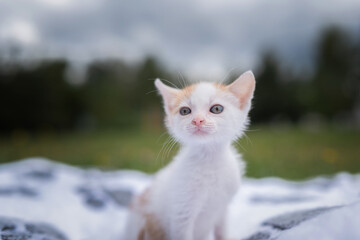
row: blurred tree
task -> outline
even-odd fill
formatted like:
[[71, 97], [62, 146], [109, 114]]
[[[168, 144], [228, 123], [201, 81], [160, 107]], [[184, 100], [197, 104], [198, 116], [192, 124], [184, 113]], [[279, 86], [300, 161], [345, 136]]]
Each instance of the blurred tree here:
[[76, 109], [77, 105], [73, 102], [74, 96], [70, 86], [65, 79], [65, 72], [67, 65], [66, 60], [57, 60], [53, 61], [42, 62], [38, 65], [34, 67], [29, 67], [15, 66], [10, 72], [2, 68], [0, 74], [0, 109], [2, 109], [2, 116], [0, 119], [0, 131], [10, 131], [16, 128], [33, 130], [46, 129], [59, 129], [70, 128], [76, 117]]
[[153, 107], [159, 105], [159, 99], [156, 94], [155, 89], [154, 82], [156, 78], [166, 78], [170, 75], [167, 74], [162, 66], [157, 62], [155, 58], [150, 56], [145, 59], [142, 64], [140, 64], [136, 78], [136, 93], [134, 101], [136, 103], [136, 107], [140, 108]]
[[[175, 79], [155, 58], [150, 56], [138, 64], [126, 64], [119, 60], [110, 60], [94, 61], [87, 66], [85, 82], [81, 85], [73, 85], [68, 81], [66, 73], [68, 66], [68, 62], [64, 60], [44, 60], [40, 62], [25, 62], [18, 57], [17, 51], [0, 51], [5, 56], [0, 56], [0, 132], [10, 132], [16, 129], [24, 129], [33, 131], [45, 129], [54, 129], [58, 130], [78, 128], [105, 127], [118, 127], [127, 128], [131, 126], [152, 128], [161, 124], [161, 109], [160, 98], [155, 92], [154, 81], [157, 77], [168, 80]], [[257, 84], [251, 117], [254, 122], [267, 122], [276, 120], [296, 122], [309, 112], [319, 112], [331, 121], [345, 115], [354, 117], [354, 113], [360, 104], [360, 40], [356, 45], [350, 35], [338, 28], [332, 27], [323, 32], [318, 43], [315, 47], [316, 53], [316, 58], [313, 77], [293, 76], [291, 69], [283, 70], [274, 52], [268, 51], [262, 55], [260, 67], [256, 72]]]
[[359, 66], [359, 62], [356, 56], [356, 48], [350, 36], [344, 31], [337, 27], [330, 27], [324, 31], [324, 34], [320, 36], [320, 38], [317, 49], [317, 55], [315, 65], [314, 85], [313, 86], [315, 90], [312, 105], [314, 110], [322, 114], [328, 119], [330, 120], [340, 114], [351, 112], [354, 108], [355, 100], [357, 94], [356, 89], [359, 84], [359, 76], [356, 77], [356, 70]]
[[136, 87], [133, 96], [132, 100], [135, 104], [135, 109], [140, 109], [138, 116], [140, 120], [142, 127], [150, 129], [156, 127], [160, 127], [161, 122], [161, 106], [160, 99], [156, 91], [154, 84], [155, 78], [171, 79], [170, 74], [168, 74], [162, 66], [157, 62], [155, 58], [150, 56], [145, 59], [138, 69], [138, 73], [136, 77]]
[[275, 116], [279, 116], [282, 111], [284, 102], [288, 100], [283, 97], [284, 95], [281, 86], [281, 75], [278, 62], [273, 52], [268, 51], [263, 54], [262, 61], [260, 68], [256, 74], [256, 79], [257, 83], [256, 88], [254, 99], [254, 106], [251, 112], [251, 119], [255, 122], [264, 122], [272, 120]]
[[135, 74], [134, 70], [120, 61], [114, 60], [107, 60], [105, 61], [97, 61], [90, 64], [87, 70], [87, 80], [82, 89], [83, 94], [82, 97], [86, 110], [86, 117], [95, 121], [98, 127], [107, 127], [122, 126], [131, 124], [135, 124], [132, 115], [133, 114], [131, 101], [128, 100], [133, 97], [134, 89], [133, 82]]

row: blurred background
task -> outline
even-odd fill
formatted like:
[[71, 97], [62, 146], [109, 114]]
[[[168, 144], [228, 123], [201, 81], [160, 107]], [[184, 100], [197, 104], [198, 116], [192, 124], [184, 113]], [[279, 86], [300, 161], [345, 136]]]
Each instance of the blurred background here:
[[179, 148], [165, 143], [168, 137], [164, 128], [161, 100], [154, 90], [153, 80], [158, 77], [181, 87], [183, 82], [233, 80], [242, 72], [252, 69], [258, 81], [251, 116], [252, 125], [244, 138], [238, 141], [236, 145], [247, 161], [247, 175], [251, 177], [277, 176], [295, 180], [343, 171], [360, 173], [360, 0], [326, 1], [243, 0], [211, 1], [199, 0], [170, 1], [60, 0], [0, 0], [0, 162], [3, 163], [34, 156], [41, 156], [65, 163], [87, 167], [96, 166], [105, 169], [135, 169], [151, 173], [164, 166]]

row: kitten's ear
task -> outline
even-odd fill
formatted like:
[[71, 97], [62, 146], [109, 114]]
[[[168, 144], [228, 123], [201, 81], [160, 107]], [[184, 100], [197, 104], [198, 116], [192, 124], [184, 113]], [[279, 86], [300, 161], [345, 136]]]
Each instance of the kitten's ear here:
[[160, 79], [156, 79], [155, 81], [155, 85], [161, 95], [163, 99], [165, 112], [168, 114], [172, 111], [175, 106], [174, 105], [177, 95], [178, 94], [180, 90], [170, 87], [164, 84]]
[[228, 87], [229, 91], [231, 92], [239, 99], [240, 103], [240, 107], [242, 110], [245, 106], [250, 104], [252, 99], [255, 88], [255, 78], [252, 72], [253, 71], [248, 71], [244, 73], [237, 79], [231, 84]]

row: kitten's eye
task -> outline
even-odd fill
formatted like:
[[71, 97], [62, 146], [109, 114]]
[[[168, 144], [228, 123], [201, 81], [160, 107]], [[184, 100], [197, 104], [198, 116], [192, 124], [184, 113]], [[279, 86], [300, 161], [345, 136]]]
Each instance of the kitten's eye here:
[[182, 107], [181, 109], [180, 107], [179, 113], [184, 116], [185, 115], [187, 115], [191, 113], [191, 109], [188, 107]]
[[215, 104], [217, 105], [213, 105], [210, 109], [210, 113], [211, 112], [215, 114], [221, 114], [219, 113], [223, 112], [224, 107], [218, 104]]

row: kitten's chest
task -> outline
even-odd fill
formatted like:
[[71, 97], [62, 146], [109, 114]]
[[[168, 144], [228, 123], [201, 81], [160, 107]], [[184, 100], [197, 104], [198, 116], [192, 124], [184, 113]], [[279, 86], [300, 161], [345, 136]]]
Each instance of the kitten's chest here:
[[224, 156], [218, 159], [214, 159], [210, 158], [206, 161], [201, 162], [201, 161], [195, 162], [199, 159], [194, 159], [194, 162], [195, 163], [183, 166], [184, 168], [180, 171], [183, 176], [177, 179], [182, 179], [182, 186], [187, 189], [193, 192], [196, 192], [203, 195], [203, 197], [215, 199], [226, 199], [233, 196], [237, 190], [240, 184], [241, 171], [238, 162], [236, 158], [230, 155], [231, 156]]
[[220, 166], [215, 166], [212, 168], [207, 169], [207, 168], [203, 169], [200, 175], [202, 178], [202, 185], [204, 189], [205, 194], [207, 194], [209, 198], [213, 198], [217, 196], [220, 198], [225, 198], [232, 197], [237, 190], [240, 184], [240, 175], [239, 166], [235, 163], [231, 163], [226, 162]]
[[239, 166], [234, 162], [229, 162], [225, 161], [219, 166], [205, 167], [201, 168], [201, 169], [197, 175], [194, 175], [194, 178], [189, 177], [189, 182], [190, 188], [197, 186], [196, 189], [198, 198], [201, 199], [199, 207], [199, 213], [203, 222], [205, 219], [209, 219], [209, 221], [214, 217], [218, 216], [217, 212], [221, 214], [228, 205], [231, 200], [238, 190], [240, 185], [240, 175]]

